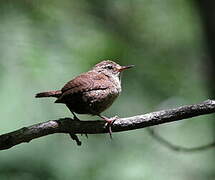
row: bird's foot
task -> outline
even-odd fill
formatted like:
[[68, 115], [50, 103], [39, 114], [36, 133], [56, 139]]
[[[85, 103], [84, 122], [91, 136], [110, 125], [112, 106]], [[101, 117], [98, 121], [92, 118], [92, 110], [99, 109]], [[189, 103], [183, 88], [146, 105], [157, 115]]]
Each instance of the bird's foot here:
[[106, 121], [105, 126], [106, 128], [107, 126], [108, 130], [111, 140], [112, 138], [112, 128], [111, 127], [114, 122], [118, 119], [118, 116], [115, 116], [110, 118], [100, 115], [99, 115], [102, 119]]

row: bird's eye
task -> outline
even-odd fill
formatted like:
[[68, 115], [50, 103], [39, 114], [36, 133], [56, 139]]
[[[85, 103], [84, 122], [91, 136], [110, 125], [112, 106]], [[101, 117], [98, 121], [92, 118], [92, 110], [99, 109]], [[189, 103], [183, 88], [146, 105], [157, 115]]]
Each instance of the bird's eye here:
[[113, 66], [111, 65], [106, 66], [107, 69], [113, 69]]

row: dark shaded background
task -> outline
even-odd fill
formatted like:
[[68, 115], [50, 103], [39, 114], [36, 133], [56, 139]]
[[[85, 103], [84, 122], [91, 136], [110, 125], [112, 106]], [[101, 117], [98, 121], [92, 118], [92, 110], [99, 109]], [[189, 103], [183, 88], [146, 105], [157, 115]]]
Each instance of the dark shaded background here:
[[[111, 108], [103, 114], [110, 116], [117, 115], [121, 117], [131, 116], [161, 109], [199, 102], [214, 97], [214, 71], [213, 51], [215, 39], [212, 39], [214, 18], [212, 4], [208, 1], [165, 0], [161, 1], [137, 0], [96, 0], [92, 1], [82, 0], [77, 1], [55, 0], [26, 0], [14, 1], [0, 1], [0, 92], [1, 106], [0, 110], [1, 118], [0, 133], [2, 134], [28, 125], [71, 115], [65, 106], [53, 103], [53, 99], [35, 99], [33, 94], [45, 90], [54, 90], [60, 88], [69, 80], [78, 74], [88, 70], [93, 65], [104, 59], [112, 59], [123, 65], [136, 64], [135, 68], [124, 73], [123, 80], [123, 93]], [[135, 180], [144, 179], [156, 180], [161, 179], [187, 180], [194, 179], [198, 180], [215, 179], [214, 149], [198, 153], [191, 153], [187, 154], [174, 152], [161, 145], [150, 136], [145, 129], [114, 134], [112, 142], [107, 135], [90, 135], [88, 139], [81, 137], [83, 144], [80, 148], [66, 135], [53, 135], [35, 140], [28, 144], [23, 144], [8, 150], [0, 152], [0, 180], [37, 180], [78, 179], [106, 180], [131, 179]], [[214, 139], [214, 125], [212, 116], [204, 116], [184, 121], [157, 126], [156, 130], [163, 136], [176, 144], [191, 147], [204, 144]], [[92, 119], [92, 117], [80, 115], [79, 119]]]

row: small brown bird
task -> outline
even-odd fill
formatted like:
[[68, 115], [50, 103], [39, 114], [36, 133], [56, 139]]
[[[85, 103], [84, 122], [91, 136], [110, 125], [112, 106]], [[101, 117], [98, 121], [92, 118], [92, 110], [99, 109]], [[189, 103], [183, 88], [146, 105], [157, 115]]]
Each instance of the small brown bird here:
[[115, 118], [108, 118], [100, 114], [111, 106], [114, 101], [119, 95], [121, 91], [121, 72], [129, 68], [133, 67], [133, 65], [125, 66], [121, 66], [114, 62], [109, 60], [105, 60], [95, 65], [91, 70], [76, 77], [67, 83], [65, 85], [61, 90], [53, 91], [43, 92], [36, 94], [36, 98], [49, 97], [54, 97], [58, 99], [54, 103], [62, 103], [66, 105], [73, 114], [75, 119], [78, 119], [74, 113], [83, 114], [87, 114], [96, 115], [100, 117], [106, 121], [109, 128], [109, 132], [111, 137], [111, 125], [115, 120]]

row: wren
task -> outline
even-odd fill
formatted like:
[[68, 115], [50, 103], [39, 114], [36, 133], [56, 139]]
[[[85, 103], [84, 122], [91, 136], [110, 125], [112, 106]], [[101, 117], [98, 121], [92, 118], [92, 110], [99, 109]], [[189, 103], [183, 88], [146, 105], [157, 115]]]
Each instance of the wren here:
[[76, 77], [67, 83], [65, 85], [61, 90], [51, 91], [38, 93], [35, 97], [37, 98], [50, 97], [54, 97], [58, 99], [54, 103], [62, 103], [66, 105], [74, 116], [75, 119], [78, 119], [75, 113], [81, 114], [85, 114], [96, 115], [100, 117], [107, 122], [109, 129], [109, 133], [111, 138], [111, 125], [116, 119], [116, 117], [110, 118], [101, 115], [101, 113], [111, 106], [112, 104], [119, 95], [121, 91], [121, 72], [134, 66], [132, 65], [125, 66], [121, 66], [113, 61], [108, 60], [104, 60], [94, 66], [91, 70]]

